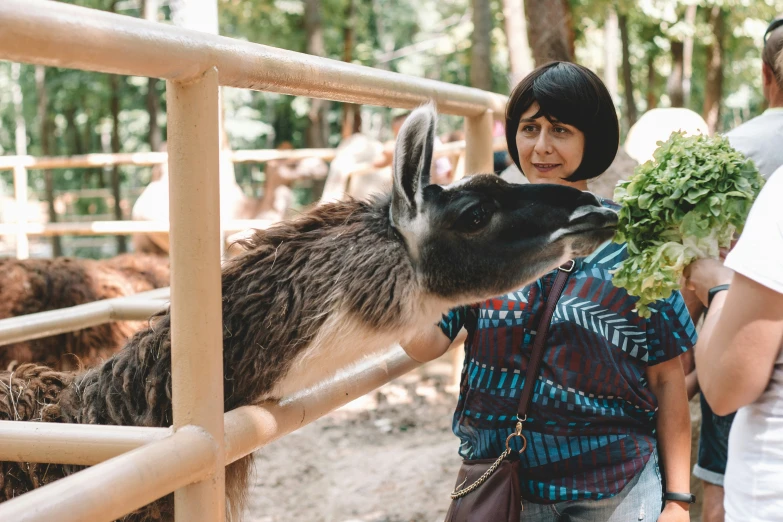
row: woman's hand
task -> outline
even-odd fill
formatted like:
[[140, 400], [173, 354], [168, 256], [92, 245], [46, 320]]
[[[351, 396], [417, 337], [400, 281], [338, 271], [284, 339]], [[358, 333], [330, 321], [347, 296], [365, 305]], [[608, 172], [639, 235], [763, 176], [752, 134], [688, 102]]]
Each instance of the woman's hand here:
[[689, 505], [678, 502], [667, 502], [661, 514], [657, 520], [660, 522], [689, 522], [690, 518], [688, 509]]
[[708, 293], [710, 289], [716, 286], [730, 283], [733, 276], [733, 271], [725, 267], [721, 260], [711, 259], [700, 259], [695, 261], [685, 269], [684, 275], [686, 279], [685, 286], [689, 289], [694, 291], [696, 295], [706, 307], [708, 303]]

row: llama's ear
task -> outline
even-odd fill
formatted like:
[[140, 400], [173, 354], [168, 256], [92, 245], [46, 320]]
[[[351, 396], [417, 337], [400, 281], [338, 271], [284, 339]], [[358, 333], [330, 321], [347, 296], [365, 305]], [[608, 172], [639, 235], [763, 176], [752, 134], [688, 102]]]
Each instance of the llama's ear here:
[[393, 186], [391, 216], [394, 223], [414, 218], [422, 202], [422, 191], [429, 184], [436, 125], [436, 113], [434, 104], [430, 103], [417, 109], [411, 113], [404, 123], [397, 138], [393, 159]]

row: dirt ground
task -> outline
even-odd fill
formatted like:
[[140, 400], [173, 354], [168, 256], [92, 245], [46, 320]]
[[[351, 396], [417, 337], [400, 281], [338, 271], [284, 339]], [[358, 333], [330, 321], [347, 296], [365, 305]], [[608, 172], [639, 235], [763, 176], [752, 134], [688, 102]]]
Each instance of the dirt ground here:
[[[245, 522], [440, 522], [444, 519], [459, 462], [457, 438], [451, 433], [451, 419], [457, 396], [449, 387], [451, 366], [446, 358], [429, 364], [384, 386], [375, 392], [351, 403], [310, 425], [257, 452], [254, 484], [250, 492]], [[695, 506], [691, 513], [691, 522], [700, 522], [700, 506]], [[698, 418], [698, 401], [691, 404], [692, 417]]]
[[446, 361], [435, 361], [390, 383], [257, 452], [254, 484], [250, 493], [245, 522], [434, 522], [443, 520], [450, 501], [449, 497], [460, 462], [457, 452], [458, 440], [451, 432], [451, 418], [456, 401], [456, 394], [447, 390], [452, 366]]

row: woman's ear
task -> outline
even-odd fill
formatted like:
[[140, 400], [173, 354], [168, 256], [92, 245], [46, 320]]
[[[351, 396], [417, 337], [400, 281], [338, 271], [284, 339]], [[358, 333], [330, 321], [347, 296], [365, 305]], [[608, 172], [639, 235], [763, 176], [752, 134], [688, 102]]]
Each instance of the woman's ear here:
[[766, 86], [777, 82], [774, 71], [772, 69], [766, 62], [762, 62], [762, 67], [763, 85]]

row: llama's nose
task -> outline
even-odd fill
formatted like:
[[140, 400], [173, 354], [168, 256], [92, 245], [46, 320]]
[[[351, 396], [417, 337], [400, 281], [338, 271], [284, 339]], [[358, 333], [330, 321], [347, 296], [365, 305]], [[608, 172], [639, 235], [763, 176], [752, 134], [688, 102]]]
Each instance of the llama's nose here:
[[592, 193], [587, 191], [583, 191], [579, 197], [577, 198], [576, 205], [577, 208], [584, 206], [602, 206], [600, 201], [597, 196]]

